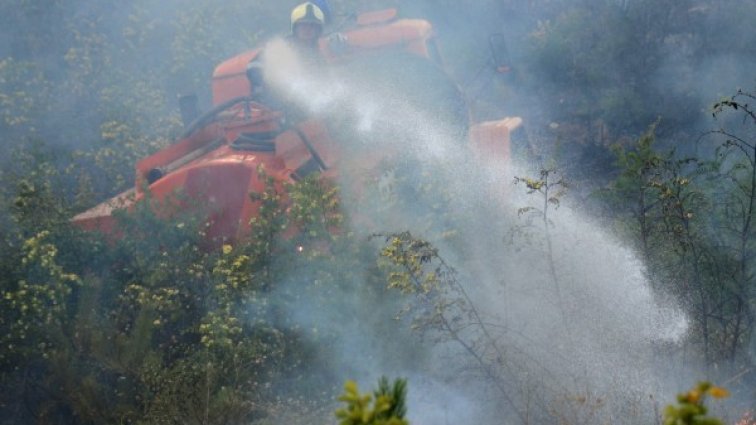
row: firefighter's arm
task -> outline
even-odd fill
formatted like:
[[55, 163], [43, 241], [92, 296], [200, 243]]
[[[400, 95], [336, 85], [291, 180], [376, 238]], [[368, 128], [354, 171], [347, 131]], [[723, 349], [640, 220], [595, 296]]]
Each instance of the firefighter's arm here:
[[329, 34], [326, 38], [326, 45], [330, 53], [337, 56], [343, 54], [347, 51], [349, 47], [348, 38], [344, 34], [340, 32]]

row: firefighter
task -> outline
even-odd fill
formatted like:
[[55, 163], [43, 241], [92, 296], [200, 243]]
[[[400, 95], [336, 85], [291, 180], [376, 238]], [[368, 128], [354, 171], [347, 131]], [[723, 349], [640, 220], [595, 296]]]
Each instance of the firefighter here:
[[[320, 40], [328, 17], [318, 5], [308, 1], [297, 6], [292, 10], [290, 19], [291, 23], [290, 33], [285, 39], [288, 45], [295, 51], [302, 68], [295, 72], [303, 71], [309, 75], [327, 73], [327, 62], [320, 49]], [[288, 119], [295, 121], [306, 116], [303, 110], [284, 93], [274, 91], [266, 82], [264, 76], [265, 53], [261, 53], [247, 65], [247, 75], [252, 87], [251, 95], [256, 100], [272, 109], [284, 111]], [[348, 48], [346, 36], [338, 32], [329, 35], [325, 40], [328, 52], [332, 55], [340, 55], [346, 52]], [[324, 0], [318, 2], [328, 7]]]
[[[286, 38], [289, 45], [296, 50], [300, 60], [314, 72], [325, 64], [325, 60], [320, 51], [319, 41], [330, 14], [330, 9], [326, 0], [315, 0], [315, 2], [306, 2], [297, 6], [292, 10], [290, 18], [290, 33]], [[247, 65], [247, 75], [256, 93], [252, 92], [253, 96], [262, 97], [266, 89], [263, 74], [264, 55], [260, 54]], [[346, 38], [343, 34], [336, 32], [327, 37], [326, 44], [330, 53], [334, 55], [339, 55], [345, 53], [348, 47]], [[328, 12], [326, 15], [321, 7], [325, 7]]]
[[291, 34], [289, 38], [296, 47], [318, 50], [318, 41], [323, 32], [325, 24], [325, 15], [321, 9], [312, 2], [305, 2], [294, 8], [291, 13]]
[[[325, 16], [321, 9], [313, 3], [307, 2], [299, 5], [292, 10], [291, 15], [291, 20], [290, 33], [286, 38], [288, 44], [296, 50], [298, 55], [304, 63], [320, 65], [323, 61], [319, 51], [319, 39], [322, 34], [325, 23]], [[264, 54], [261, 53], [247, 65], [247, 75], [253, 87], [262, 91], [265, 84], [263, 77], [264, 59]]]
[[[314, 57], [308, 58], [317, 62], [322, 60], [319, 50], [319, 40], [330, 17], [330, 9], [326, 0], [316, 0], [313, 2], [306, 2], [299, 5], [292, 10], [291, 15], [291, 32], [289, 39], [295, 47], [299, 49], [301, 54], [308, 55], [315, 54]], [[333, 55], [340, 55], [346, 52], [348, 48], [347, 38], [342, 34], [338, 32], [329, 35], [326, 39], [326, 44], [329, 52]]]
[[[308, 64], [320, 65], [322, 61], [319, 52], [319, 38], [322, 33], [325, 20], [324, 14], [317, 6], [309, 2], [298, 5], [291, 11], [291, 20], [290, 33], [286, 38], [287, 43], [296, 51], [299, 59]], [[252, 87], [252, 96], [273, 109], [280, 109], [282, 105], [280, 97], [272, 93], [265, 80], [264, 75], [265, 53], [263, 51], [247, 65], [247, 75]]]

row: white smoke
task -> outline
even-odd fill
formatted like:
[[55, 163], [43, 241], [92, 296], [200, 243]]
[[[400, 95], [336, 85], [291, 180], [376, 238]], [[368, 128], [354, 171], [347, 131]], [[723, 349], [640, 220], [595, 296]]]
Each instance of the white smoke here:
[[[266, 77], [274, 89], [313, 115], [340, 120], [352, 137], [339, 139], [343, 168], [350, 168], [347, 185], [363, 170], [348, 165], [369, 156], [400, 150], [403, 160], [410, 158], [419, 171], [442, 183], [449, 196], [433, 207], [466, 219], [456, 221], [454, 243], [434, 240], [440, 251], [459, 271], [459, 277], [508, 359], [510, 395], [521, 412], [537, 411], [536, 400], [571, 403], [573, 397], [596, 396], [601, 418], [616, 420], [621, 410], [631, 406], [647, 413], [652, 410], [648, 397], [671, 391], [660, 378], [660, 347], [674, 346], [687, 332], [687, 317], [676, 307], [656, 300], [644, 275], [644, 267], [633, 252], [566, 203], [549, 215], [553, 259], [547, 255], [542, 229], [534, 229], [535, 237], [506, 243], [508, 229], [525, 228], [517, 208], [542, 206], [543, 200], [534, 195], [521, 195], [511, 185], [514, 165], [476, 161], [473, 151], [447, 125], [414, 104], [409, 93], [387, 91], [356, 75], [342, 74], [332, 70], [306, 70], [284, 41], [275, 41], [266, 48]], [[453, 342], [433, 346], [423, 371], [396, 371], [410, 377], [412, 420], [420, 424], [469, 420], [472, 411], [496, 411], [497, 406], [510, 413], [512, 409], [477, 382], [463, 379], [470, 374], [470, 362]], [[369, 216], [377, 231], [422, 231], [425, 218], [419, 207], [387, 208], [391, 195], [404, 189], [418, 190], [423, 181], [397, 178], [392, 171], [386, 171], [382, 183], [388, 198], [378, 200], [344, 201], [344, 207], [354, 215]], [[354, 347], [387, 335], [368, 335], [344, 323], [338, 364], [354, 357]], [[395, 353], [384, 353], [348, 368], [366, 379], [386, 374]], [[307, 323], [325, 320], [325, 326], [342, 326], [336, 321], [297, 307], [298, 320]], [[552, 260], [558, 282], [554, 281], [549, 265]], [[517, 175], [533, 174], [534, 170], [524, 170]], [[555, 412], [540, 412], [547, 418]]]

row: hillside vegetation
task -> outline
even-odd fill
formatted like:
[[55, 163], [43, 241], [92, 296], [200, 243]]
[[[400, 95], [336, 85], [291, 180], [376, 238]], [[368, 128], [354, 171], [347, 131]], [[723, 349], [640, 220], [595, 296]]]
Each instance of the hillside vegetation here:
[[[635, 0], [427, 1], [331, 0], [336, 16], [332, 29], [355, 12], [397, 5], [404, 16], [428, 18], [435, 25], [446, 69], [464, 89], [474, 117], [481, 120], [516, 114], [526, 123], [513, 140], [517, 178], [501, 183], [513, 199], [500, 214], [493, 202], [460, 196], [442, 171], [449, 163], [407, 157], [389, 167], [397, 189], [385, 203], [386, 188], [375, 182], [362, 193], [365, 203], [345, 208], [345, 189], [313, 176], [281, 189], [271, 182], [256, 196], [264, 204], [248, 241], [204, 250], [202, 223], [191, 213], [165, 221], [144, 206], [118, 218], [125, 235], [116, 241], [72, 227], [69, 218], [133, 186], [135, 161], [169, 145], [183, 131], [176, 100], [181, 94], [196, 93], [204, 106], [210, 105], [210, 76], [216, 63], [288, 31], [290, 2], [225, 0], [146, 1], [82, 0], [0, 1], [0, 6], [0, 400], [0, 424], [193, 424], [360, 423], [354, 411], [370, 413], [374, 423], [405, 424], [404, 413], [381, 414], [390, 394], [406, 393], [406, 381], [382, 381], [371, 406], [350, 382], [344, 396], [349, 408], [334, 418], [334, 403], [345, 380], [408, 375], [411, 415], [412, 388], [460, 388], [459, 394], [444, 394], [443, 402], [414, 412], [421, 421], [466, 420], [470, 422], [587, 424], [659, 422], [665, 401], [614, 379], [593, 387], [589, 361], [576, 360], [590, 339], [573, 318], [581, 308], [573, 282], [601, 280], [599, 270], [568, 267], [556, 249], [567, 209], [579, 211], [637, 257], [652, 298], [684, 311], [687, 329], [681, 339], [646, 340], [650, 369], [674, 375], [680, 391], [701, 378], [724, 384], [733, 395], [731, 405], [716, 412], [735, 422], [756, 397], [756, 3], [742, 0]], [[506, 275], [488, 267], [498, 252], [526, 253], [547, 282], [522, 286], [553, 304], [532, 316], [555, 318], [552, 331], [564, 338], [545, 348], [548, 338], [518, 334], [530, 321], [483, 305], [507, 294]], [[402, 220], [379, 223], [358, 208], [403, 216]], [[608, 329], [623, 296], [606, 305]], [[497, 61], [511, 66], [511, 72], [496, 73]]]

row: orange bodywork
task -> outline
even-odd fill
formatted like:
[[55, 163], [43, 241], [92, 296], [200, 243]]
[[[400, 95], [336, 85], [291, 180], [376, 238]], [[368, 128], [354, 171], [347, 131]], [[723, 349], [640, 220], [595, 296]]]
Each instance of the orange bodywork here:
[[[260, 205], [249, 194], [263, 192], [266, 188], [258, 172], [261, 168], [281, 186], [315, 172], [334, 178], [338, 171], [338, 150], [326, 126], [315, 120], [308, 120], [294, 125], [284, 126], [283, 115], [247, 98], [252, 88], [246, 73], [248, 63], [261, 52], [257, 49], [235, 56], [216, 67], [212, 81], [213, 102], [219, 109], [208, 122], [203, 122], [174, 144], [136, 163], [136, 180], [134, 188], [74, 217], [72, 222], [84, 229], [119, 235], [118, 225], [113, 214], [116, 210], [132, 210], [136, 204], [149, 198], [161, 216], [169, 217], [175, 212], [190, 209], [201, 211], [207, 226], [207, 235], [215, 245], [244, 238], [250, 232], [250, 220], [257, 215]], [[433, 34], [431, 24], [422, 20], [395, 19], [396, 10], [388, 10], [360, 16], [357, 26], [344, 32], [349, 48], [347, 55], [337, 56], [329, 52], [327, 43], [322, 39], [320, 45], [323, 56], [330, 60], [348, 60], [349, 56], [379, 49], [396, 48], [426, 58], [430, 57], [429, 47]], [[470, 126], [470, 142], [486, 157], [508, 161], [510, 153], [510, 133], [520, 125], [519, 117]]]
[[[117, 224], [113, 212], [119, 209], [128, 209], [147, 197], [144, 188], [148, 188], [150, 201], [161, 206], [159, 215], [166, 216], [189, 209], [202, 212], [206, 217], [208, 238], [220, 242], [237, 240], [248, 234], [250, 229], [249, 222], [258, 213], [259, 203], [253, 200], [249, 193], [262, 193], [267, 187], [259, 174], [260, 168], [277, 182], [292, 182], [300, 177], [297, 173], [313, 161], [313, 155], [303, 138], [313, 147], [327, 168], [335, 163], [335, 155], [328, 147], [329, 137], [324, 127], [318, 121], [306, 121], [290, 129], [281, 132], [266, 142], [271, 146], [261, 150], [253, 149], [247, 150], [236, 147], [225, 137], [230, 136], [237, 141], [242, 134], [256, 134], [246, 132], [255, 125], [225, 127], [213, 125], [137, 163], [137, 186], [73, 218], [74, 223], [86, 230], [96, 230], [108, 234], [118, 234]], [[148, 172], [162, 168], [166, 174], [150, 184], [147, 179]]]

